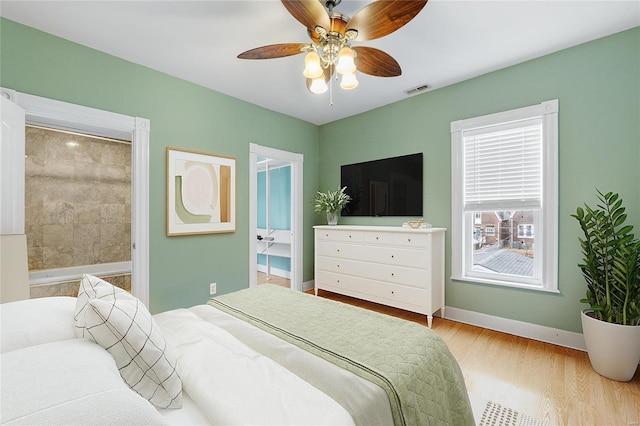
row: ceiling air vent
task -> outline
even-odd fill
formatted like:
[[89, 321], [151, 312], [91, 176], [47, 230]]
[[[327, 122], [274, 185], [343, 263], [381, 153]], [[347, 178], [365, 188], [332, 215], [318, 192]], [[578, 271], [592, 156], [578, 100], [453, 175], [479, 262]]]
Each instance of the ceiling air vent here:
[[414, 88], [406, 90], [404, 93], [409, 96], [417, 94], [425, 91], [429, 89], [430, 88], [427, 84], [423, 84]]

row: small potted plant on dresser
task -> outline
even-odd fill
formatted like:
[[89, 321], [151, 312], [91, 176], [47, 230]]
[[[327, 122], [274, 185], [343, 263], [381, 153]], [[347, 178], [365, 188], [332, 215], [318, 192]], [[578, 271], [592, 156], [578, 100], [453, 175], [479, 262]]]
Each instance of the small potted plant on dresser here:
[[640, 241], [631, 233], [633, 226], [626, 224], [627, 215], [618, 194], [609, 192], [604, 194], [597, 190], [598, 205], [595, 209], [585, 204], [584, 208], [578, 207], [573, 217], [577, 219], [584, 234], [584, 238], [579, 238], [583, 256], [583, 263], [579, 264], [587, 285], [586, 298], [580, 301], [590, 305], [590, 309], [583, 309], [581, 314], [584, 338], [591, 363], [594, 370], [603, 376], [618, 381], [629, 381], [634, 375], [640, 361]]
[[329, 190], [325, 191], [318, 191], [314, 197], [313, 201], [315, 210], [317, 212], [326, 212], [327, 221], [328, 225], [337, 225], [338, 216], [343, 207], [352, 199], [346, 192], [345, 194], [346, 186], [334, 191]]

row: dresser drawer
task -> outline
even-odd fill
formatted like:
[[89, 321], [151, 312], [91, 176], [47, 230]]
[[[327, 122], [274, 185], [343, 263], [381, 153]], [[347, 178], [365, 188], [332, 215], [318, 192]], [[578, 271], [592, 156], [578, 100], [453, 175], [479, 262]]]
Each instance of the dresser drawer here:
[[371, 281], [366, 282], [367, 287], [366, 292], [372, 296], [370, 300], [402, 308], [409, 308], [413, 311], [422, 313], [426, 313], [427, 309], [424, 308], [431, 305], [430, 294], [427, 290], [393, 284]]
[[368, 244], [392, 245], [394, 240], [393, 233], [385, 232], [375, 232], [369, 231], [371, 232], [363, 232], [363, 243]]
[[406, 266], [424, 269], [430, 269], [430, 258], [428, 250], [414, 250], [394, 247], [380, 246], [364, 246], [364, 260], [370, 262], [382, 263], [386, 264]]
[[431, 234], [422, 234], [414, 233], [400, 232], [394, 234], [394, 239], [393, 243], [396, 245], [405, 247], [426, 248], [431, 245]]
[[335, 230], [331, 229], [316, 229], [316, 236], [317, 240], [324, 241], [330, 241], [353, 242], [362, 242], [363, 236], [363, 232], [359, 231], [341, 230], [339, 228]]
[[338, 273], [353, 275], [361, 277], [364, 272], [363, 264], [361, 261], [332, 257], [318, 256], [316, 259], [316, 269], [321, 270]]
[[347, 259], [361, 260], [363, 257], [363, 246], [354, 244], [346, 244], [334, 242], [320, 241], [315, 244], [316, 256], [322, 256], [337, 257]]
[[322, 270], [317, 270], [314, 279], [316, 288], [324, 289], [328, 289], [327, 286], [337, 289], [357, 290], [363, 288], [363, 278], [349, 275], [340, 274]]
[[425, 270], [389, 265], [366, 263], [364, 269], [365, 277], [375, 280], [391, 283], [401, 284], [412, 287], [426, 289], [430, 288], [429, 275]]

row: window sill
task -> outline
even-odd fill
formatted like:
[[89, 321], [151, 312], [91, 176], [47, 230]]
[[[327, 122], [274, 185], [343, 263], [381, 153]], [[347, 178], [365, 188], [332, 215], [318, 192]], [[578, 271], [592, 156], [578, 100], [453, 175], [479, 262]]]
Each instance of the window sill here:
[[537, 291], [547, 293], [560, 294], [560, 291], [557, 289], [553, 289], [532, 285], [508, 281], [493, 280], [489, 279], [472, 277], [450, 277], [454, 281], [459, 281], [472, 283], [479, 284], [486, 284], [498, 287], [502, 287], [517, 288], [527, 290]]

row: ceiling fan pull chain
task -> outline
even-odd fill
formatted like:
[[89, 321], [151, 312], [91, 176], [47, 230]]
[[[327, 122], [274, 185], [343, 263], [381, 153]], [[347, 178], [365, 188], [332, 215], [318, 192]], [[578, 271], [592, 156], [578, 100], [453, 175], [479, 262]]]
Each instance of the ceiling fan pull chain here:
[[333, 106], [333, 78], [329, 78], [329, 87], [330, 97], [330, 101], [329, 105], [332, 106]]

